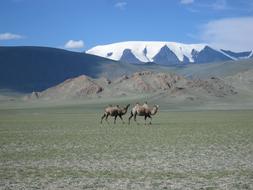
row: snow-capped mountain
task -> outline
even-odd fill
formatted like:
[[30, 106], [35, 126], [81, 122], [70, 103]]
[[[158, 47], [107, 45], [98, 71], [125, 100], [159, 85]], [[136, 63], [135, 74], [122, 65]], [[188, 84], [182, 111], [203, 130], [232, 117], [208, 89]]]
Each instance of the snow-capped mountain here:
[[252, 51], [248, 52], [235, 52], [213, 48], [205, 44], [186, 44], [174, 42], [144, 41], [130, 41], [126, 42], [122, 42], [105, 45], [102, 45], [91, 48], [86, 53], [95, 55], [119, 61], [131, 63], [146, 63], [151, 62], [164, 65], [167, 65], [183, 63], [205, 63], [219, 61], [223, 61], [243, 59], [248, 58], [252, 56]]

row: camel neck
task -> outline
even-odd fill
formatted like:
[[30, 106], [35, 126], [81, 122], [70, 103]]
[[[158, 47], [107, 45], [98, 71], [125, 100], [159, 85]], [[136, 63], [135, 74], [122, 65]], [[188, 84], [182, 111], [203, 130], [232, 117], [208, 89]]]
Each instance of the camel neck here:
[[151, 115], [155, 115], [157, 113], [158, 109], [156, 106], [154, 106], [151, 112]]

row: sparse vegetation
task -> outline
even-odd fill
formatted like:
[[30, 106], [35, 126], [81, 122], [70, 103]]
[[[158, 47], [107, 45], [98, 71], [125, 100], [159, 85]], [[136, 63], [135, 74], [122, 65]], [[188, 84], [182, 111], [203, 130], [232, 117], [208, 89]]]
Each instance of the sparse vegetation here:
[[[109, 124], [100, 125], [100, 117], [103, 112], [103, 105], [77, 105], [75, 106], [8, 109], [0, 110], [0, 189], [231, 189], [253, 189], [253, 165], [252, 161], [253, 155], [253, 122], [252, 111], [224, 111], [186, 112], [180, 111], [174, 112], [160, 111], [154, 119], [152, 126], [145, 126], [144, 121], [139, 120], [142, 124], [137, 126], [134, 122], [130, 125], [118, 123], [114, 126], [112, 118]], [[129, 113], [124, 118], [125, 122]]]

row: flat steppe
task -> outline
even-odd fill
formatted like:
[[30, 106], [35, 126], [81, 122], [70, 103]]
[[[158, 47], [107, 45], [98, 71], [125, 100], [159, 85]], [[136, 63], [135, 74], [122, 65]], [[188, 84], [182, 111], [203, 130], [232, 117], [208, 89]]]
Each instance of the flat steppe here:
[[[112, 118], [109, 118], [109, 124], [105, 122], [101, 125], [100, 118], [107, 103], [92, 103], [90, 104], [55, 105], [17, 106], [4, 106], [0, 108], [0, 189], [231, 189], [253, 189], [253, 110], [225, 110], [221, 111], [213, 110], [206, 111], [194, 110], [170, 110], [161, 105], [158, 114], [154, 116], [152, 125], [144, 125], [143, 118], [138, 118], [140, 126], [133, 122], [129, 125], [122, 124], [120, 120], [114, 126]], [[123, 119], [128, 119], [129, 111]]]

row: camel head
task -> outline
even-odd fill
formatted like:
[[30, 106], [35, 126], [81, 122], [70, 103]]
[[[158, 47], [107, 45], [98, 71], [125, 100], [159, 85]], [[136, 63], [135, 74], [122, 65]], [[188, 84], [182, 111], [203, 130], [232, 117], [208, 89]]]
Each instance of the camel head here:
[[127, 113], [128, 107], [129, 109], [130, 104], [127, 104], [129, 105], [125, 105], [127, 106], [125, 107], [121, 110], [123, 115]]
[[157, 113], [159, 106], [160, 105], [154, 105], [151, 111], [151, 115], [155, 115]]
[[128, 109], [130, 105], [129, 103], [125, 108], [126, 109]]

